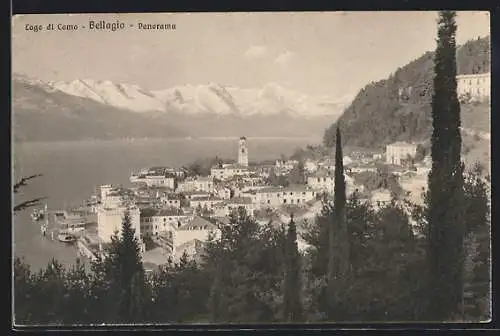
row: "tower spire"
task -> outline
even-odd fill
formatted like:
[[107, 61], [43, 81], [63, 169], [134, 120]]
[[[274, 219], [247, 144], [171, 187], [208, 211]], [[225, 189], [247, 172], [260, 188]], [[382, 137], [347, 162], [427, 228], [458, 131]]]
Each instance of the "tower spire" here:
[[242, 136], [239, 140], [238, 155], [238, 163], [239, 165], [247, 167], [248, 165], [248, 154], [247, 141], [246, 137]]

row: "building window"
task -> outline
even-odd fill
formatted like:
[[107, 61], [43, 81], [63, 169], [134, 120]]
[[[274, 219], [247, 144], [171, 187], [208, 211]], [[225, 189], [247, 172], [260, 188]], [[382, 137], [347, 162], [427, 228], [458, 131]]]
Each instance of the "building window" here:
[[285, 199], [284, 198], [283, 203], [287, 203], [287, 200]]

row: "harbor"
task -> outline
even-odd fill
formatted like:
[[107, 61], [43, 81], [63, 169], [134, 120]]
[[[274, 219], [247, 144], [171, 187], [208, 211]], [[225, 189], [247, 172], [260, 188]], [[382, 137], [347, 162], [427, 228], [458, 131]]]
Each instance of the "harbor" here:
[[31, 217], [33, 224], [40, 226], [40, 235], [48, 240], [56, 243], [74, 246], [77, 250], [79, 255], [90, 260], [94, 260], [100, 248], [99, 242], [97, 238], [97, 216], [95, 209], [92, 205], [86, 204], [86, 205], [77, 207], [67, 210], [49, 210], [46, 205], [41, 209], [34, 209], [30, 217]]

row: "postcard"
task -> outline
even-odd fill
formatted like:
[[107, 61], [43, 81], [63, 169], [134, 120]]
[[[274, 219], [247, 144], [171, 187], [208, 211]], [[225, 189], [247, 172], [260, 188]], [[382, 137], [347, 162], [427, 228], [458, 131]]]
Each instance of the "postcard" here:
[[490, 182], [491, 45], [489, 13], [468, 11], [318, 12], [75, 14], [16, 15], [12, 17], [13, 306], [15, 326], [178, 325], [244, 325], [301, 323], [436, 322], [486, 322], [491, 319]]

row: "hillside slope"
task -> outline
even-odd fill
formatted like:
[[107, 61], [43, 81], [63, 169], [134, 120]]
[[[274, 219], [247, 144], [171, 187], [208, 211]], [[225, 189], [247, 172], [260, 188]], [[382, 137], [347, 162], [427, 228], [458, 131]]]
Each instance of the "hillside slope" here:
[[[339, 122], [343, 135], [343, 139], [346, 145], [373, 148], [379, 148], [387, 144], [398, 140], [413, 141], [428, 139], [431, 133], [432, 126], [431, 113], [431, 103], [433, 91], [433, 81], [434, 73], [433, 52], [427, 52], [423, 56], [401, 68], [397, 69], [395, 73], [386, 79], [370, 83], [361, 89], [351, 104], [344, 112], [339, 119], [330, 126], [324, 133], [324, 144], [328, 147], [333, 147], [335, 140], [335, 130]], [[487, 37], [467, 42], [457, 50], [457, 74], [480, 73], [490, 71], [490, 38]], [[490, 107], [484, 104], [469, 104], [462, 105], [463, 127], [474, 129], [478, 126], [482, 130], [489, 129]]]

